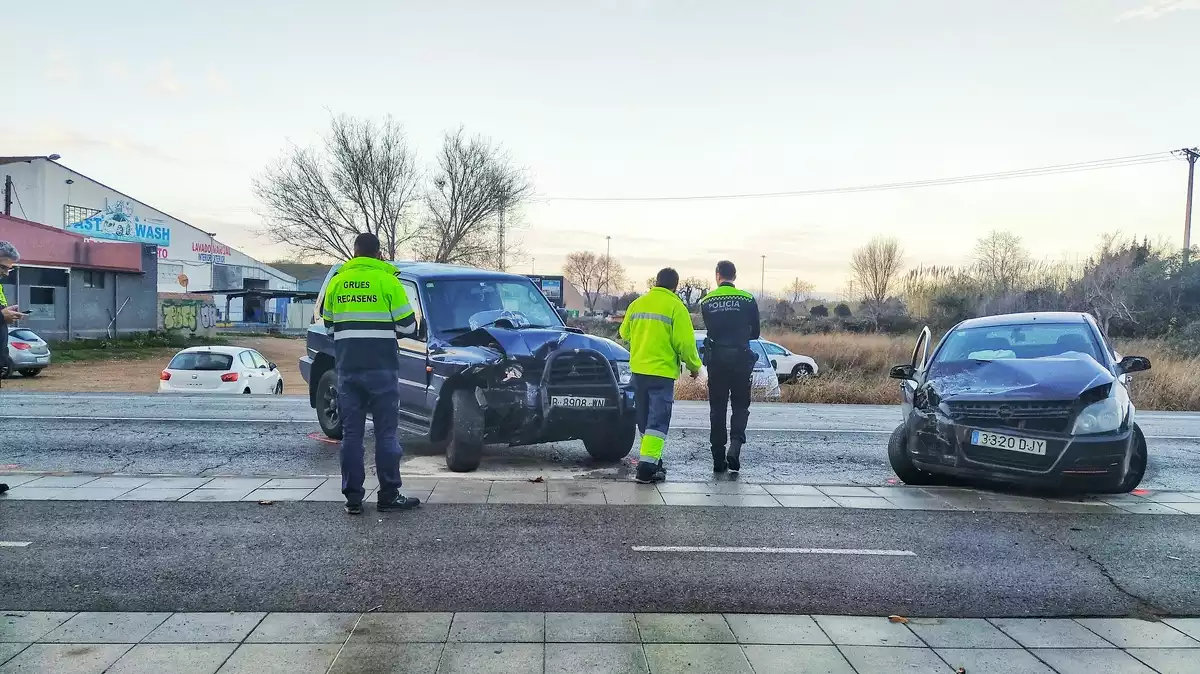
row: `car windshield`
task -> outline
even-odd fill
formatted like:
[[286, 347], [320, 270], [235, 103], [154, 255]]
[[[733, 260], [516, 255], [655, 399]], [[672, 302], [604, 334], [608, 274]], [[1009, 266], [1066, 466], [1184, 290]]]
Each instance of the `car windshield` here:
[[770, 362], [766, 352], [764, 343], [760, 341], [751, 341], [752, 350], [755, 352], [757, 359], [755, 365], [756, 368], [765, 369], [770, 369]]
[[516, 328], [561, 327], [562, 322], [554, 308], [536, 287], [529, 281], [487, 280], [464, 280], [428, 281], [424, 284], [427, 301], [426, 311], [431, 329], [437, 333], [460, 333], [493, 324], [502, 319]]
[[233, 359], [232, 355], [206, 352], [185, 352], [176, 355], [166, 369], [175, 370], [208, 371], [227, 371], [232, 367]]
[[934, 361], [934, 365], [972, 360], [1031, 359], [1059, 356], [1074, 353], [1084, 354], [1102, 363], [1099, 347], [1088, 325], [1081, 323], [1032, 323], [1024, 324], [957, 329], [949, 334]]
[[30, 330], [18, 328], [10, 331], [10, 338], [25, 341], [40, 341], [37, 335]]

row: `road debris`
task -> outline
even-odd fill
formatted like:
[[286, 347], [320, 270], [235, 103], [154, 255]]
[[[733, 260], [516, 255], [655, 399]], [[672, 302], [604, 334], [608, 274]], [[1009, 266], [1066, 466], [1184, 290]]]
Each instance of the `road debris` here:
[[258, 500], [258, 505], [266, 506], [273, 505], [274, 505], [274, 501], [270, 500], [260, 500], [259, 502]]
[[892, 623], [905, 624], [909, 623], [909, 619], [906, 617], [898, 615], [889, 615], [888, 620]]
[[536, 476], [538, 477], [531, 478], [530, 477], [528, 481], [532, 483], [544, 483], [545, 481], [544, 477], [542, 476]]

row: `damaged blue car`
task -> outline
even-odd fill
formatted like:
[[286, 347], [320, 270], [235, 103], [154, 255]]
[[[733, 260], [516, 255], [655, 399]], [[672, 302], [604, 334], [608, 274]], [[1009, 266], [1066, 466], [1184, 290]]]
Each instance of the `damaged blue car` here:
[[1129, 394], [1130, 375], [1151, 369], [1148, 358], [1118, 355], [1090, 315], [1075, 313], [1023, 313], [966, 320], [950, 330], [929, 356], [931, 334], [927, 327], [919, 337], [910, 363], [891, 368], [890, 377], [900, 380], [904, 421], [891, 435], [887, 452], [893, 469], [905, 484], [930, 485], [955, 477], [998, 481], [1034, 487], [1113, 493], [1129, 492], [1141, 482], [1147, 467], [1147, 442], [1135, 419], [1135, 408]]

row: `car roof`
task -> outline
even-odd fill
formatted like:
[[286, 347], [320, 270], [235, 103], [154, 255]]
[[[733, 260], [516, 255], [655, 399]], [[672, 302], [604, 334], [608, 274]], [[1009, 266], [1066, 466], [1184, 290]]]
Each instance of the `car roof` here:
[[1088, 324], [1086, 314], [1074, 312], [1027, 312], [1024, 313], [1003, 314], [970, 319], [964, 321], [957, 326], [958, 329], [1020, 325], [1037, 323], [1058, 324]]
[[190, 347], [182, 350], [178, 353], [213, 353], [225, 355], [237, 355], [244, 351], [253, 350], [249, 347], [231, 346], [198, 346], [196, 347]]
[[[442, 279], [447, 280], [506, 280], [529, 281], [527, 276], [460, 265], [427, 262], [409, 261], [395, 261], [390, 263], [397, 268], [403, 278], [414, 280]], [[340, 263], [331, 268], [331, 274], [341, 267], [345, 263]]]

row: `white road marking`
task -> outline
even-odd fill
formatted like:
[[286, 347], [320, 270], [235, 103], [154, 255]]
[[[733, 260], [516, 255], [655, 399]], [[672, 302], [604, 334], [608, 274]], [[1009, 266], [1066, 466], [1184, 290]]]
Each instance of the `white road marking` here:
[[633, 546], [631, 550], [639, 552], [690, 553], [773, 554], [849, 555], [874, 556], [915, 557], [917, 553], [907, 550], [867, 549], [790, 548], [776, 547], [731, 547], [709, 546]]
[[0, 541], [0, 547], [12, 547], [21, 548], [30, 546], [32, 542], [6, 541]]

